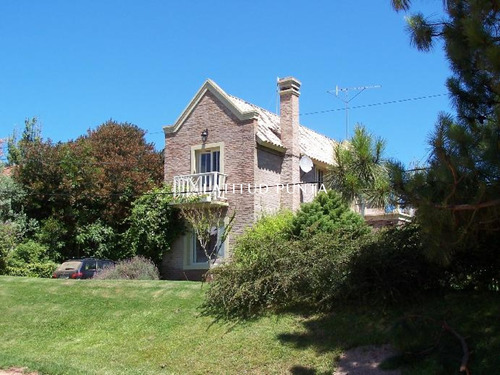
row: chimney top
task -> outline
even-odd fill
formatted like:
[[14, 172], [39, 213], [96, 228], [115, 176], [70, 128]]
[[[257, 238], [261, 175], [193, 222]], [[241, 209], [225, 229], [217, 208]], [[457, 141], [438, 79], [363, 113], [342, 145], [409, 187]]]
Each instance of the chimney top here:
[[279, 78], [278, 81], [280, 95], [291, 93], [298, 96], [300, 95], [300, 90], [301, 82], [296, 79], [297, 78], [291, 77], [287, 77], [283, 78]]

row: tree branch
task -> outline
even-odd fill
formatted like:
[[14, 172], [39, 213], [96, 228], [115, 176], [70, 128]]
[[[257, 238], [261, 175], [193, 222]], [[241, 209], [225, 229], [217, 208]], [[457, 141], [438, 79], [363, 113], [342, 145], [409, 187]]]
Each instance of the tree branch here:
[[500, 199], [495, 199], [497, 200], [492, 200], [476, 204], [468, 204], [446, 205], [434, 205], [435, 208], [441, 209], [445, 209], [455, 211], [469, 211], [498, 206], [500, 205]]
[[447, 321], [443, 321], [443, 328], [452, 334], [460, 341], [462, 348], [463, 354], [462, 361], [460, 367], [460, 372], [464, 372], [465, 371], [467, 375], [471, 374], [468, 368], [469, 352], [467, 344], [464, 338], [460, 335], [451, 327], [445, 322]]

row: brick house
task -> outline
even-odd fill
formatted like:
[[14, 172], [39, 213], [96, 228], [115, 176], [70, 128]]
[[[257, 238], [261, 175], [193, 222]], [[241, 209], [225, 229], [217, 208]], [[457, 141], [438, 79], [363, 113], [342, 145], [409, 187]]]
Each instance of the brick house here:
[[[327, 166], [333, 164], [333, 152], [335, 141], [299, 124], [299, 110], [300, 82], [291, 76], [279, 80], [280, 116], [228, 94], [210, 79], [205, 82], [173, 125], [165, 126], [165, 182], [173, 184], [174, 194], [201, 194], [207, 204], [226, 205], [228, 210], [236, 213], [233, 230], [228, 240], [223, 246], [222, 257], [228, 257], [236, 236], [250, 226], [264, 213], [269, 213], [283, 208], [297, 210], [302, 202], [310, 202], [320, 188]], [[164, 275], [170, 279], [199, 279], [208, 267], [207, 260], [192, 233], [188, 233], [176, 240], [171, 251], [165, 257], [162, 269]]]
[[[205, 82], [174, 124], [164, 127], [165, 137], [165, 182], [172, 183], [176, 194], [208, 191], [206, 197], [210, 204], [223, 204], [236, 213], [233, 231], [223, 247], [223, 256], [227, 257], [236, 236], [252, 225], [259, 216], [266, 212], [272, 212], [282, 208], [296, 210], [302, 202], [311, 201], [318, 188], [316, 181], [321, 181], [327, 166], [333, 162], [333, 149], [335, 141], [299, 124], [299, 109], [300, 83], [297, 79], [289, 77], [278, 81], [280, 100], [280, 116], [228, 94], [210, 79]], [[200, 253], [192, 234], [188, 233], [177, 240], [164, 260], [163, 274], [172, 279], [197, 279], [208, 268], [206, 260]], [[304, 154], [303, 162], [313, 167], [306, 173], [298, 166]], [[215, 185], [224, 189], [206, 189]]]

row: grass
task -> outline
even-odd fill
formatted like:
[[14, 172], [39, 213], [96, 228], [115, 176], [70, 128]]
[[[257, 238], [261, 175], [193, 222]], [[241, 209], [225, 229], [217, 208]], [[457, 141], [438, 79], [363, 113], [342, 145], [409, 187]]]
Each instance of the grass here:
[[[331, 373], [336, 359], [344, 349], [360, 345], [387, 343], [392, 337], [391, 325], [404, 313], [429, 314], [437, 318], [446, 317], [448, 323], [465, 336], [473, 349], [471, 367], [473, 374], [492, 374], [500, 367], [500, 305], [498, 296], [476, 297], [464, 301], [463, 296], [430, 299], [411, 307], [388, 310], [341, 308], [334, 314], [306, 317], [295, 315], [270, 316], [242, 324], [233, 325], [214, 323], [212, 319], [201, 315], [199, 309], [206, 285], [188, 282], [101, 280], [58, 280], [15, 277], [0, 277], [0, 368], [23, 366], [47, 374], [324, 374]], [[439, 361], [431, 358], [407, 363], [406, 374], [448, 373]]]

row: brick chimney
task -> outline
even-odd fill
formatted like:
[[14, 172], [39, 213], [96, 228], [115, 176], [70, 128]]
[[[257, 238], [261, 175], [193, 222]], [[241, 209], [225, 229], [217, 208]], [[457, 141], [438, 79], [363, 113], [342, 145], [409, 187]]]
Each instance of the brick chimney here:
[[300, 154], [299, 131], [299, 99], [301, 83], [296, 79], [292, 77], [287, 77], [278, 80], [280, 99], [280, 116], [281, 138], [282, 143], [286, 150], [282, 165], [281, 182], [285, 186], [281, 192], [281, 207], [290, 209], [294, 211], [298, 209], [300, 205], [300, 192], [298, 183], [300, 183], [300, 175], [299, 162]]

